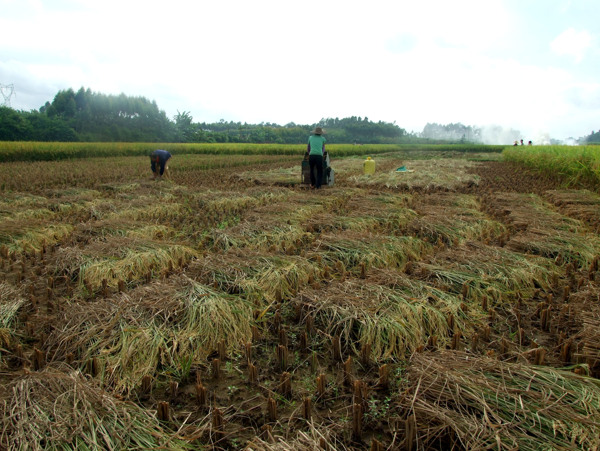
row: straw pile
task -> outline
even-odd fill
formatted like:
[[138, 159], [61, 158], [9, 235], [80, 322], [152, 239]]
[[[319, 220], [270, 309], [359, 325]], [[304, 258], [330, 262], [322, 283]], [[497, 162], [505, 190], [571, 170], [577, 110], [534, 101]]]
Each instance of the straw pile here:
[[248, 300], [261, 304], [265, 301], [272, 302], [276, 300], [287, 299], [296, 295], [299, 289], [309, 283], [311, 279], [319, 278], [320, 269], [318, 265], [304, 257], [292, 255], [265, 255], [257, 251], [232, 249], [223, 255], [209, 255], [201, 260], [196, 261], [189, 269], [190, 274], [198, 273], [196, 279], [207, 285], [212, 285], [225, 292], [239, 295]]
[[77, 247], [64, 247], [59, 249], [56, 254], [55, 273], [68, 276], [72, 279], [78, 278], [81, 285], [94, 292], [104, 284], [110, 287], [117, 287], [120, 282], [136, 282], [158, 276], [162, 276], [182, 267], [199, 255], [195, 250], [187, 246], [147, 240], [136, 240], [129, 237], [112, 236], [107, 238], [97, 239], [86, 246], [85, 251]]
[[122, 293], [113, 298], [100, 300], [93, 303], [72, 304], [61, 312], [62, 316], [46, 342], [52, 359], [65, 359], [68, 354], [78, 355], [78, 363], [83, 365], [95, 358], [99, 364], [98, 376], [117, 392], [127, 392], [140, 384], [144, 376], [175, 374], [186, 377], [192, 363], [199, 363], [223, 341], [227, 347], [237, 346], [251, 338], [252, 306], [242, 299], [218, 292], [182, 276], [166, 283], [154, 283], [140, 287], [127, 293]]
[[551, 449], [597, 449], [600, 444], [600, 381], [568, 372], [545, 367], [529, 366], [498, 361], [487, 357], [476, 357], [458, 352], [415, 353], [405, 374], [409, 388], [400, 398], [400, 408], [415, 416], [417, 427], [416, 439], [417, 449], [428, 449], [432, 447], [475, 449], [511, 449], [528, 450]]
[[157, 419], [149, 412], [131, 403], [118, 400], [88, 381], [78, 371], [65, 372], [55, 368], [49, 368], [44, 371], [28, 374], [13, 380], [8, 388], [8, 396], [1, 405], [2, 412], [0, 446], [7, 450], [78, 450], [87, 449], [92, 450], [105, 449], [109, 450], [124, 449], [186, 449], [186, 445], [183, 441], [172, 438], [168, 432], [161, 427]]
[[148, 245], [141, 245], [136, 248], [121, 250], [122, 254], [121, 258], [117, 260], [111, 258], [89, 261], [81, 266], [79, 272], [80, 281], [87, 286], [96, 289], [102, 285], [102, 281], [106, 280], [109, 286], [116, 287], [119, 281], [139, 281], [146, 277], [149, 273], [153, 275], [161, 275], [170, 269], [179, 268], [198, 255], [192, 248], [180, 245], [166, 245], [162, 246]]
[[[340, 335], [347, 347], [355, 353], [359, 353], [361, 347], [370, 343], [372, 356], [377, 359], [402, 358], [419, 347], [425, 345], [431, 336], [437, 336], [439, 345], [444, 346], [455, 331], [454, 327], [466, 334], [470, 328], [469, 321], [476, 322], [478, 317], [474, 312], [468, 320], [460, 309], [460, 298], [398, 274], [393, 287], [389, 287], [373, 284], [361, 279], [349, 279], [343, 282], [335, 281], [320, 289], [306, 288], [295, 300], [314, 316], [316, 324], [323, 329]], [[454, 326], [450, 328], [448, 322], [449, 315], [453, 318]]]
[[4, 283], [0, 283], [0, 364], [4, 363], [3, 355], [7, 349], [12, 347], [16, 334], [16, 326], [18, 314], [21, 308], [26, 302], [22, 295], [14, 286]]
[[431, 245], [418, 238], [410, 236], [384, 236], [370, 233], [356, 232], [347, 230], [342, 232], [326, 234], [322, 234], [320, 239], [316, 241], [315, 245], [325, 261], [332, 265], [340, 261], [347, 270], [353, 270], [363, 265], [365, 269], [376, 268], [397, 268], [401, 269], [410, 261], [420, 260], [423, 256], [431, 251]]
[[7, 242], [6, 246], [9, 254], [13, 255], [25, 252], [39, 252], [47, 246], [53, 245], [66, 239], [73, 232], [73, 226], [66, 224], [57, 224], [46, 226], [31, 227], [31, 222], [19, 225], [15, 224], [6, 224], [3, 228], [8, 226], [9, 230], [4, 230], [0, 229], [0, 239]]
[[583, 320], [583, 329], [579, 334], [584, 344], [581, 357], [583, 357], [588, 365], [593, 376], [600, 377], [600, 314], [596, 311], [582, 314]]
[[398, 194], [378, 193], [355, 190], [344, 190], [350, 197], [342, 210], [328, 215], [317, 215], [311, 218], [307, 218], [307, 227], [313, 230], [349, 230], [357, 232], [367, 232], [377, 231], [395, 234], [417, 216], [411, 208], [412, 196], [407, 193]]
[[499, 302], [515, 300], [516, 295], [531, 296], [536, 288], [550, 290], [553, 278], [562, 274], [561, 270], [554, 265], [552, 261], [541, 257], [513, 252], [503, 248], [485, 245], [470, 241], [464, 245], [438, 253], [429, 263], [420, 262], [415, 264], [414, 274], [424, 278], [440, 288], [456, 294], [466, 294], [466, 299], [480, 304], [484, 296]]

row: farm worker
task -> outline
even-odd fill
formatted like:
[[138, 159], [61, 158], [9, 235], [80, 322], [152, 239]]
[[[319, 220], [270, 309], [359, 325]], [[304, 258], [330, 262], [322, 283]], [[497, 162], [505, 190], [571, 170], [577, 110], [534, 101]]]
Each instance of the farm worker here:
[[[311, 188], [320, 189], [323, 177], [323, 155], [325, 151], [325, 144], [326, 140], [322, 135], [325, 133], [321, 127], [316, 127], [312, 134], [308, 140], [307, 151], [309, 155], [310, 176]], [[316, 170], [316, 178], [315, 175], [315, 168]]]
[[[156, 149], [150, 156], [151, 162], [151, 169], [154, 175], [154, 178], [161, 177], [166, 169], [168, 178], [169, 173], [167, 164], [171, 157], [171, 155], [168, 151], [160, 149]], [[159, 165], [159, 168], [156, 166]]]

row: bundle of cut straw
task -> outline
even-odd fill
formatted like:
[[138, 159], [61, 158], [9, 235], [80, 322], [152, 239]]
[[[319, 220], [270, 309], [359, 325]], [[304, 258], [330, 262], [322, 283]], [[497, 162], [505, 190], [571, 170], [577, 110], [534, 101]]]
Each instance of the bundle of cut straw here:
[[26, 301], [20, 292], [12, 285], [5, 283], [0, 283], [0, 364], [3, 364], [3, 356], [5, 349], [11, 347], [14, 339], [17, 335], [16, 329], [18, 312]]
[[336, 331], [356, 354], [362, 345], [370, 344], [373, 358], [403, 358], [406, 354], [427, 343], [428, 337], [437, 336], [440, 347], [446, 344], [454, 330], [450, 330], [447, 319], [450, 314], [454, 319], [456, 330], [462, 330], [464, 335], [472, 329], [471, 322], [476, 323], [479, 317], [475, 314], [468, 320], [460, 309], [460, 298], [406, 277], [397, 277], [393, 288], [374, 284], [358, 279], [350, 279], [343, 282], [336, 281], [329, 284], [326, 288], [317, 290], [311, 289], [303, 290], [298, 301], [308, 305], [309, 309], [314, 312], [315, 318], [326, 330]]
[[513, 449], [528, 450], [551, 449], [597, 449], [600, 445], [600, 384], [598, 380], [551, 368], [508, 363], [485, 357], [478, 357], [458, 352], [445, 351], [433, 353], [418, 353], [413, 355], [405, 375], [409, 388], [399, 397], [399, 408], [416, 416], [418, 449], [427, 449], [435, 444], [453, 444], [465, 449]]
[[188, 448], [186, 443], [162, 427], [151, 413], [131, 403], [118, 400], [88, 381], [78, 372], [65, 372], [54, 367], [43, 371], [29, 374], [12, 381], [8, 388], [9, 396], [2, 404], [2, 412], [0, 446], [7, 450], [68, 450], [165, 449], [181, 450]]

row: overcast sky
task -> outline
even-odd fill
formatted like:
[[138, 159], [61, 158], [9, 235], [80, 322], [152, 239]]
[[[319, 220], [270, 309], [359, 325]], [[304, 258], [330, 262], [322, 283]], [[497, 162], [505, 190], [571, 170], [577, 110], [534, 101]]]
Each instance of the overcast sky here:
[[582, 137], [600, 128], [600, 2], [596, 0], [319, 0], [219, 0], [207, 1], [161, 0], [0, 0], [0, 85], [14, 84], [13, 109], [36, 110], [62, 89], [87, 87], [95, 92], [145, 97], [154, 101], [171, 118], [178, 112], [189, 111], [195, 122], [231, 121], [314, 124], [322, 118], [360, 116], [375, 121], [393, 122], [409, 131], [421, 132], [426, 122], [453, 123], [481, 126], [494, 125], [521, 130], [525, 139]]

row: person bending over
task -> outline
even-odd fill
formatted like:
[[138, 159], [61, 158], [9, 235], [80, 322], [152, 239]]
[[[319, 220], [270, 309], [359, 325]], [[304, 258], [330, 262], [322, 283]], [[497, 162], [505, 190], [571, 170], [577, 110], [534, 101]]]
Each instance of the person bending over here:
[[169, 173], [167, 164], [171, 157], [171, 155], [168, 151], [160, 149], [156, 149], [150, 156], [151, 162], [151, 169], [154, 175], [154, 180], [158, 177], [162, 177], [166, 170], [167, 179], [169, 177]]

